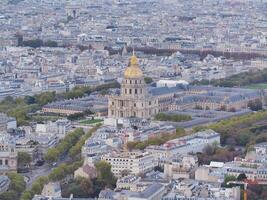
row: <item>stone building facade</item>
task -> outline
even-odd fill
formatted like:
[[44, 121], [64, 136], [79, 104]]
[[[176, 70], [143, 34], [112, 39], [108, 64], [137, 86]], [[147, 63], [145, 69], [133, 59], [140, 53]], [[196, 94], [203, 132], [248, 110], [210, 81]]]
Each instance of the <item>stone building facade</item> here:
[[109, 105], [108, 116], [115, 119], [122, 118], [132, 117], [145, 118], [150, 118], [154, 115], [158, 113], [158, 99], [149, 94], [144, 79], [143, 73], [138, 64], [137, 56], [133, 55], [130, 60], [130, 64], [126, 69], [124, 73], [124, 79], [121, 85], [121, 92], [119, 96], [109, 96]]
[[0, 134], [0, 175], [4, 175], [8, 173], [9, 172], [16, 172], [17, 170], [17, 155], [15, 143], [11, 141], [10, 137], [6, 134]]

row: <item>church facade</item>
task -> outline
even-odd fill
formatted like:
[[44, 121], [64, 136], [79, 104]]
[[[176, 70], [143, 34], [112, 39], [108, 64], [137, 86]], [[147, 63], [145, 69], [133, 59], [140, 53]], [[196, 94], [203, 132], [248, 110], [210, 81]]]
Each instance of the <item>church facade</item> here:
[[139, 66], [137, 56], [133, 55], [130, 60], [130, 64], [126, 69], [124, 73], [124, 78], [121, 85], [121, 91], [119, 96], [110, 96], [109, 98], [108, 113], [108, 117], [117, 119], [120, 118], [134, 117], [143, 118], [150, 118], [159, 112], [158, 109], [158, 99], [154, 97], [148, 92], [146, 84], [144, 80], [143, 73]]

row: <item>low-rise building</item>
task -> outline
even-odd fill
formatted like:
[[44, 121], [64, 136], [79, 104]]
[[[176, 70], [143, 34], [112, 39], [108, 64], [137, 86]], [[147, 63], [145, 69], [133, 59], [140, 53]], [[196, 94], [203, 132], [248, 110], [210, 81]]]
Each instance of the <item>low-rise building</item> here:
[[262, 142], [264, 143], [261, 143], [254, 145], [254, 148], [256, 152], [256, 154], [262, 155], [266, 155], [267, 153], [267, 142]]
[[156, 165], [157, 167], [157, 162], [152, 154], [147, 152], [141, 152], [137, 151], [135, 152], [127, 152], [115, 153], [105, 154], [101, 159], [111, 164], [112, 167], [111, 170], [115, 176], [119, 177], [121, 176], [123, 172], [127, 172], [131, 174], [137, 175], [145, 173], [153, 170]]
[[2, 133], [1, 135], [0, 133], [0, 175], [4, 175], [9, 172], [16, 172], [17, 170], [17, 154], [15, 141], [7, 134]]
[[222, 185], [215, 183], [210, 183], [197, 181], [189, 179], [185, 180], [174, 183], [172, 190], [165, 195], [162, 199], [163, 200], [202, 200], [206, 199], [211, 200], [240, 200], [240, 187], [224, 188], [220, 186]]
[[9, 178], [6, 176], [0, 175], [0, 194], [7, 191], [11, 182]]
[[2, 113], [0, 113], [0, 131], [7, 131], [9, 129], [15, 129], [17, 128], [17, 124], [16, 119], [12, 117], [8, 117], [6, 114]]
[[58, 120], [54, 122], [50, 121], [45, 123], [37, 124], [36, 127], [36, 133], [39, 135], [55, 136], [56, 135], [60, 138], [64, 138], [67, 132], [68, 133], [71, 129], [71, 123], [69, 120], [65, 119], [58, 119]]
[[164, 174], [166, 178], [176, 179], [183, 178], [189, 179], [191, 174], [193, 174], [193, 169], [197, 166], [198, 160], [197, 162], [197, 157], [188, 155], [189, 156], [184, 156], [181, 160], [176, 158], [177, 159], [174, 159], [170, 162], [166, 162], [164, 165]]
[[82, 148], [82, 157], [89, 157], [97, 155], [100, 156], [106, 153], [111, 149], [104, 141], [100, 140], [91, 140], [91, 138], [89, 138], [85, 143], [83, 147]]
[[108, 189], [104, 190], [101, 191], [99, 195], [99, 200], [116, 199], [135, 200], [161, 200], [161, 199], [167, 191], [167, 189], [166, 185], [160, 183], [152, 182], [153, 183], [143, 184], [141, 183], [138, 191], [124, 190], [123, 190], [119, 192], [115, 192]]
[[41, 194], [44, 196], [59, 197], [61, 197], [61, 190], [60, 183], [58, 182], [49, 182], [48, 184], [44, 185], [44, 187]]
[[118, 178], [116, 185], [116, 188], [119, 189], [134, 190], [133, 187], [135, 187], [135, 186], [141, 179], [141, 177], [138, 177], [134, 175], [129, 175], [124, 177]]
[[153, 153], [157, 158], [160, 162], [166, 160], [167, 160], [178, 154], [185, 155], [189, 153], [193, 153], [202, 152], [206, 145], [210, 144], [210, 145], [215, 143], [220, 144], [220, 134], [212, 130], [204, 130], [206, 131], [201, 131], [191, 135], [182, 137], [172, 140], [171, 140], [160, 146], [150, 146], [146, 148], [146, 151]]
[[76, 178], [80, 177], [88, 179], [93, 179], [97, 177], [97, 173], [95, 167], [91, 165], [87, 164], [84, 164], [83, 166], [77, 169], [74, 173], [74, 177]]

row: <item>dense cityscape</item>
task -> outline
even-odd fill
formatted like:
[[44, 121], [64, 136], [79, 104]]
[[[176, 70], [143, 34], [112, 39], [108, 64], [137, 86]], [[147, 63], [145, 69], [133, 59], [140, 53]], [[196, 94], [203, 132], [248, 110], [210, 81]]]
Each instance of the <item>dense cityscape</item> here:
[[267, 200], [267, 10], [267, 0], [261, 0], [50, 0], [0, 0], [0, 200], [204, 200]]

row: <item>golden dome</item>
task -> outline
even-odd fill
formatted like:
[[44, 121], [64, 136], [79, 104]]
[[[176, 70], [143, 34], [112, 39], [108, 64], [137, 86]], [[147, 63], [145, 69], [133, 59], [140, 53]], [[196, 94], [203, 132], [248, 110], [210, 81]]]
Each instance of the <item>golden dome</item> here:
[[130, 59], [130, 64], [126, 69], [124, 73], [124, 77], [127, 78], [139, 78], [143, 77], [143, 73], [138, 64], [138, 60], [136, 56], [134, 54]]

